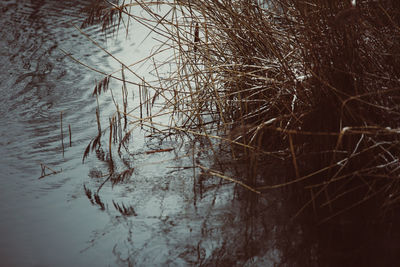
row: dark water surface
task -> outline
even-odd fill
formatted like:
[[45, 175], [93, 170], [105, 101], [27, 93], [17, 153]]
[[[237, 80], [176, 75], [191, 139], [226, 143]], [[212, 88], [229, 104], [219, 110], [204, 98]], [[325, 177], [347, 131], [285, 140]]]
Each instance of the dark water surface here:
[[[239, 262], [244, 266], [268, 266], [280, 261], [280, 252], [275, 249], [260, 249], [252, 237], [265, 235], [261, 226], [253, 227], [244, 213], [237, 212], [244, 209], [238, 201], [234, 201], [234, 187], [230, 184], [223, 185], [219, 180], [199, 181], [215, 189], [205, 192], [197, 190], [192, 170], [176, 172], [167, 167], [191, 165], [191, 161], [166, 161], [178, 156], [171, 153], [149, 157], [143, 152], [152, 148], [159, 148], [157, 141], [145, 141], [138, 136], [132, 145], [136, 153], [134, 178], [130, 183], [117, 187], [105, 186], [100, 194], [105, 205], [103, 209], [88, 200], [83, 189], [83, 184], [94, 190], [102, 182], [101, 178], [91, 179], [92, 174], [104, 171], [105, 167], [91, 156], [83, 166], [82, 157], [84, 149], [97, 130], [95, 115], [96, 101], [91, 95], [95, 81], [102, 77], [74, 62], [63, 53], [61, 49], [88, 65], [109, 72], [119, 67], [108, 59], [104, 53], [76, 30], [72, 24], [80, 25], [85, 17], [81, 10], [85, 1], [0, 1], [0, 24], [2, 28], [0, 39], [0, 145], [0, 266], [113, 266], [117, 265], [162, 266], [214, 265], [216, 261], [227, 266]], [[106, 40], [97, 27], [88, 27], [85, 32], [116, 55], [123, 54], [130, 63], [144, 56], [142, 48], [149, 50], [152, 45], [151, 40], [137, 45], [145, 35], [140, 29], [135, 31], [136, 41], [117, 37], [114, 41]], [[133, 206], [136, 212], [130, 216], [122, 216], [114, 207], [113, 202]], [[105, 96], [99, 99], [101, 110], [111, 113], [112, 106], [110, 97]], [[41, 163], [60, 173], [39, 179], [42, 173]], [[60, 115], [61, 111], [63, 115], [63, 129], [65, 152], [63, 157], [61, 141]], [[72, 131], [72, 147], [69, 146], [68, 124]], [[167, 143], [163, 146], [175, 147], [176, 143]], [[207, 159], [211, 155], [205, 154], [198, 157]]]
[[[62, 50], [91, 67], [109, 73], [119, 68], [120, 63], [110, 60], [104, 52], [89, 41], [72, 24], [81, 25], [85, 17], [81, 11], [86, 1], [0, 1], [0, 262], [0, 266], [238, 266], [318, 266], [318, 256], [325, 253], [326, 262], [333, 262], [342, 257], [352, 264], [357, 264], [357, 259], [365, 258], [362, 253], [356, 254], [354, 248], [346, 245], [348, 233], [340, 227], [327, 231], [323, 238], [334, 241], [314, 243], [313, 233], [298, 225], [287, 223], [290, 216], [281, 201], [281, 195], [272, 192], [258, 198], [230, 184], [211, 177], [204, 177], [190, 168], [182, 169], [195, 163], [209, 167], [214, 161], [210, 150], [196, 152], [196, 160], [189, 157], [171, 160], [183, 154], [191, 153], [192, 144], [201, 147], [201, 139], [194, 144], [187, 143], [181, 144], [168, 139], [161, 144], [157, 139], [143, 139], [143, 133], [137, 130], [130, 145], [133, 153], [131, 160], [135, 170], [129, 182], [114, 186], [107, 184], [101, 190], [102, 207], [87, 198], [83, 185], [94, 193], [105, 177], [95, 178], [107, 172], [107, 166], [92, 155], [82, 164], [83, 151], [97, 132], [95, 110], [97, 105], [92, 93], [95, 82], [104, 78], [71, 60]], [[123, 33], [107, 40], [96, 25], [85, 29], [86, 33], [127, 64], [137, 61], [145, 56], [155, 44], [151, 37], [143, 41], [147, 33], [139, 27], [133, 27], [132, 37], [127, 39]], [[99, 97], [102, 120], [106, 122], [115, 109], [110, 94]], [[60, 173], [39, 179], [42, 174], [41, 163]], [[145, 151], [175, 147], [175, 152], [147, 155]], [[398, 246], [394, 243], [382, 248], [385, 252], [379, 255], [392, 255]], [[122, 216], [115, 204], [134, 209], [128, 216]], [[134, 67], [144, 77], [152, 77], [145, 65]], [[137, 92], [131, 87], [128, 96], [132, 105], [137, 104]], [[62, 151], [60, 116], [61, 112], [63, 116], [64, 156]], [[72, 143], [70, 148], [68, 126], [72, 127]], [[361, 238], [362, 242], [369, 242], [366, 246], [375, 246], [365, 238]], [[120, 97], [115, 89], [114, 97], [118, 102]], [[351, 227], [349, 233], [357, 231], [357, 227]], [[110, 83], [119, 90], [121, 85]], [[338, 247], [330, 250], [331, 243]], [[366, 237], [361, 231], [357, 235]]]
[[[90, 96], [90, 91], [96, 76], [70, 60], [59, 49], [64, 49], [89, 64], [107, 68], [107, 63], [100, 52], [89, 45], [84, 37], [73, 27], [72, 23], [82, 24], [81, 10], [83, 1], [0, 1], [0, 90], [1, 94], [0, 103], [0, 250], [0, 266], [106, 266], [112, 263], [112, 248], [99, 246], [94, 250], [81, 251], [90, 246], [95, 229], [106, 227], [109, 222], [109, 215], [90, 206], [82, 191], [83, 178], [87, 177], [90, 166], [81, 164], [82, 150], [95, 130], [93, 113], [95, 104]], [[65, 156], [62, 155], [60, 127], [60, 112], [63, 112], [64, 135], [68, 136], [68, 124], [71, 124], [73, 147], [69, 147], [68, 137], [65, 139], [66, 147]], [[41, 175], [41, 162], [55, 170], [63, 170], [60, 174], [38, 179]], [[102, 38], [97, 29], [88, 28], [89, 33], [101, 40]]]

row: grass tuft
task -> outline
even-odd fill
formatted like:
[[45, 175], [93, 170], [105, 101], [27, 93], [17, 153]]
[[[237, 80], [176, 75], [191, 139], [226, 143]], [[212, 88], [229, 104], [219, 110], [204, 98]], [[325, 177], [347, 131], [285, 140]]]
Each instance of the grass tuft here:
[[[154, 62], [155, 81], [145, 80], [134, 73], [130, 67], [122, 64], [123, 102], [117, 110], [118, 115], [110, 119], [109, 158], [112, 163], [111, 141], [119, 144], [118, 155], [129, 143], [132, 130], [139, 127], [148, 131], [150, 135], [203, 138], [208, 150], [217, 155], [220, 146], [229, 147], [233, 160], [246, 164], [241, 181], [230, 178], [217, 171], [208, 171], [208, 175], [216, 175], [257, 193], [266, 193], [270, 190], [291, 187], [301, 201], [297, 214], [312, 207], [321, 221], [325, 222], [350, 210], [361, 209], [367, 203], [377, 212], [397, 207], [400, 200], [399, 182], [400, 96], [400, 4], [396, 0], [374, 1], [360, 1], [353, 7], [349, 1], [335, 0], [279, 0], [261, 1], [182, 0], [178, 1], [161, 1], [107, 2], [94, 6], [87, 20], [87, 24], [99, 22], [106, 28], [114, 23], [127, 26], [132, 20], [147, 27], [160, 37], [160, 46], [146, 59]], [[130, 111], [127, 107], [127, 88], [132, 86], [139, 94], [140, 105]], [[115, 73], [109, 73], [94, 89], [95, 96], [108, 87], [109, 79], [115, 79]], [[121, 117], [125, 119], [124, 136], [112, 128], [121, 126]], [[167, 51], [170, 56], [165, 60], [157, 62], [157, 56]], [[140, 6], [144, 12], [141, 18], [131, 8]], [[100, 143], [101, 130], [99, 125], [99, 137], [92, 142], [92, 148]], [[169, 116], [169, 124], [157, 122], [159, 118]], [[128, 71], [136, 77], [133, 81], [126, 78], [124, 72]], [[120, 176], [122, 181], [128, 173], [122, 172]], [[162, 108], [155, 108], [156, 103], [162, 104]], [[90, 143], [83, 157], [89, 153]], [[141, 112], [139, 117], [135, 115], [137, 109]]]

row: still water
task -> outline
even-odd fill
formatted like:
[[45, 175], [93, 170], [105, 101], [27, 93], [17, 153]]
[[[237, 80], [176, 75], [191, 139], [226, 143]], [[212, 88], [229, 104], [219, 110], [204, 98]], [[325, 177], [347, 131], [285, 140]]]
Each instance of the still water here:
[[[314, 229], [288, 223], [290, 214], [282, 203], [282, 193], [270, 192], [258, 198], [224, 182], [211, 177], [206, 178], [190, 167], [194, 163], [206, 166], [212, 165], [213, 155], [207, 151], [196, 152], [196, 157], [175, 158], [191, 151], [192, 146], [201, 146], [201, 139], [193, 143], [178, 143], [173, 140], [144, 139], [140, 128], [135, 132], [130, 147], [132, 154], [131, 160], [135, 169], [129, 181], [113, 187], [108, 183], [103, 186], [99, 195], [104, 207], [87, 198], [84, 188], [95, 191], [104, 180], [103, 174], [107, 172], [107, 166], [91, 154], [82, 165], [82, 158], [85, 148], [97, 133], [96, 115], [97, 100], [92, 96], [94, 86], [103, 76], [79, 64], [70, 57], [104, 73], [110, 73], [120, 68], [120, 63], [114, 61], [73, 26], [80, 26], [86, 17], [82, 12], [86, 1], [74, 1], [8, 0], [0, 3], [0, 266], [331, 266], [339, 266], [342, 258], [352, 266], [385, 263], [388, 267], [393, 262], [389, 259], [398, 247], [395, 239], [384, 238], [377, 244], [370, 234], [354, 227], [346, 232], [342, 226], [323, 229], [322, 240], [316, 242]], [[85, 33], [126, 64], [138, 61], [151, 52], [155, 42], [140, 25], [134, 25], [128, 38], [123, 31], [106, 38], [97, 25], [84, 28]], [[111, 94], [103, 94], [98, 101], [104, 125], [115, 109]], [[146, 64], [139, 64], [133, 69], [142, 77], [154, 78]], [[59, 173], [39, 178], [43, 174], [41, 166], [46, 166]], [[131, 87], [128, 97], [133, 105], [137, 104], [137, 92]], [[146, 151], [171, 148], [175, 150], [164, 153], [147, 154]], [[349, 233], [358, 237], [356, 246], [349, 245]], [[116, 207], [126, 207], [130, 213], [125, 217]], [[111, 87], [120, 89], [120, 85], [111, 81]], [[119, 101], [120, 96], [115, 89], [114, 100]], [[319, 258], [324, 259], [326, 264], [318, 264]], [[364, 247], [375, 253], [364, 253]], [[46, 174], [51, 174], [51, 170], [46, 168]]]
[[[228, 266], [240, 261], [242, 265], [268, 266], [280, 261], [280, 252], [273, 248], [272, 240], [268, 246], [258, 246], [252, 237], [265, 235], [262, 227], [253, 228], [243, 223], [245, 214], [238, 212], [242, 210], [240, 202], [235, 200], [233, 185], [210, 182], [210, 187], [216, 188], [205, 193], [195, 191], [192, 169], [177, 172], [168, 167], [191, 165], [184, 160], [166, 161], [177, 156], [171, 153], [149, 156], [142, 152], [158, 146], [156, 141], [144, 141], [139, 135], [134, 143], [137, 166], [130, 182], [120, 186], [104, 186], [101, 192], [104, 209], [90, 202], [85, 194], [83, 185], [94, 189], [102, 182], [101, 178], [93, 179], [91, 174], [100, 172], [106, 168], [92, 156], [82, 165], [82, 158], [85, 147], [97, 131], [95, 112], [96, 100], [91, 95], [95, 82], [100, 80], [102, 76], [72, 61], [63, 51], [84, 63], [105, 72], [111, 72], [120, 66], [111, 61], [104, 52], [92, 43], [73, 26], [81, 25], [85, 17], [81, 11], [86, 1], [10, 1], [0, 2], [0, 24], [2, 28], [0, 39], [0, 88], [1, 92], [0, 115], [0, 252], [1, 266], [114, 266], [119, 265], [162, 266], [212, 265], [216, 264]], [[133, 37], [127, 39], [124, 34], [107, 39], [96, 26], [84, 29], [86, 33], [115, 55], [120, 55], [129, 62], [133, 62], [149, 52], [153, 40], [143, 40], [146, 34], [138, 28]], [[134, 207], [135, 213], [130, 216], [122, 216], [112, 203]], [[99, 99], [100, 108], [106, 114], [112, 110], [112, 99], [105, 96]], [[42, 174], [41, 163], [60, 173], [39, 179]], [[64, 155], [61, 140], [61, 112], [63, 121]], [[68, 126], [71, 128], [71, 145], [69, 139]], [[141, 65], [142, 71], [146, 76], [146, 68]], [[209, 157], [206, 153], [198, 159]], [[46, 175], [52, 172], [46, 168]], [[169, 147], [177, 146], [172, 142]]]

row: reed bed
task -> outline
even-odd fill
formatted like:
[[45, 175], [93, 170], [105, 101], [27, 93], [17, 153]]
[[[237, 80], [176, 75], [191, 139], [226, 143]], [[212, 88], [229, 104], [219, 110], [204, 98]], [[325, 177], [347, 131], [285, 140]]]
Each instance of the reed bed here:
[[[117, 105], [117, 112], [110, 120], [108, 130], [109, 151], [101, 154], [108, 162], [113, 162], [111, 143], [117, 144], [119, 155], [124, 148], [128, 151], [128, 145], [133, 129], [140, 127], [148, 131], [151, 136], [183, 138], [203, 138], [206, 148], [217, 155], [223, 149], [228, 149], [231, 154], [231, 163], [242, 163], [245, 167], [233, 178], [199, 165], [192, 166], [206, 173], [235, 183], [242, 188], [256, 194], [267, 194], [272, 190], [290, 190], [300, 202], [295, 216], [308, 209], [314, 210], [319, 221], [324, 222], [349, 211], [362, 210], [367, 205], [369, 212], [389, 215], [398, 205], [400, 198], [399, 176], [400, 68], [400, 3], [394, 0], [374, 1], [358, 1], [355, 6], [348, 0], [276, 0], [264, 1], [242, 0], [178, 0], [174, 1], [105, 1], [93, 7], [87, 23], [101, 22], [106, 29], [114, 25], [125, 26], [126, 32], [135, 30], [129, 26], [131, 19], [146, 26], [159, 36], [161, 45], [143, 60], [153, 61], [155, 79], [151, 81], [136, 77], [130, 80], [125, 77], [126, 72], [135, 75], [130, 66], [123, 65], [118, 73], [110, 73], [95, 87], [94, 95], [98, 96], [107, 89], [109, 79], [115, 78], [122, 82], [123, 104]], [[129, 111], [126, 95], [127, 87], [139, 92], [140, 106]], [[126, 163], [127, 170], [117, 173], [113, 171], [114, 165], [110, 163], [110, 179], [115, 182], [125, 180], [132, 172], [132, 167]], [[99, 122], [99, 134], [88, 146], [84, 158], [92, 150], [101, 149], [101, 137], [106, 135]], [[162, 61], [155, 60], [157, 55], [166, 52], [169, 56]], [[132, 9], [140, 6], [146, 15], [135, 14]], [[167, 116], [169, 123], [157, 119]], [[162, 103], [161, 107], [155, 108], [157, 103]]]

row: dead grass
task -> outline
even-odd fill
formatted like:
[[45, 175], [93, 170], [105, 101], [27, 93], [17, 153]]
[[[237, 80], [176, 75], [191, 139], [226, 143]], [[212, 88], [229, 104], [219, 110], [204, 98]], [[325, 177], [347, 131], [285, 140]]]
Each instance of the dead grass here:
[[[235, 1], [215, 0], [179, 0], [173, 1], [141, 1], [105, 2], [93, 9], [86, 23], [101, 21], [105, 29], [114, 24], [126, 26], [127, 32], [132, 20], [145, 25], [160, 36], [161, 46], [144, 60], [152, 60], [159, 53], [169, 51], [170, 56], [166, 62], [154, 62], [155, 81], [140, 79], [136, 81], [127, 80], [122, 73], [128, 71], [134, 74], [130, 66], [123, 65], [120, 71], [124, 90], [131, 85], [140, 93], [140, 115], [127, 109], [126, 97], [110, 120], [107, 161], [112, 162], [111, 143], [119, 144], [118, 155], [124, 147], [127, 152], [131, 131], [137, 126], [148, 130], [150, 135], [187, 137], [198, 136], [205, 138], [208, 149], [217, 154], [221, 142], [231, 147], [232, 159], [247, 163], [247, 172], [241, 174], [242, 179], [228, 179], [254, 192], [267, 193], [278, 188], [292, 187], [306, 195], [298, 213], [312, 207], [323, 221], [359, 207], [364, 203], [373, 201], [374, 207], [382, 211], [398, 206], [400, 198], [399, 176], [400, 68], [400, 6], [397, 1], [361, 1], [353, 8], [348, 0], [271, 0], [261, 4], [248, 0]], [[89, 144], [84, 157], [92, 150], [101, 149], [100, 137], [106, 133], [99, 125], [99, 135]], [[94, 94], [98, 95], [107, 89], [109, 79], [119, 75], [111, 73], [95, 87]], [[285, 175], [274, 177], [266, 173], [272, 164], [276, 168], [286, 168]], [[141, 18], [130, 10], [140, 5], [147, 15]], [[169, 116], [169, 125], [157, 122], [158, 117]], [[216, 170], [208, 172], [222, 178], [228, 178]], [[162, 108], [154, 109], [156, 102], [164, 103]], [[160, 73], [167, 65], [172, 66], [166, 73]], [[126, 172], [112, 177], [126, 177]], [[110, 172], [114, 170], [111, 163]]]

